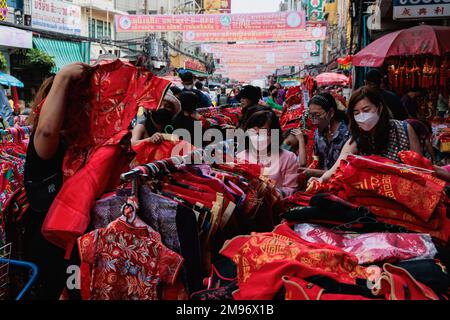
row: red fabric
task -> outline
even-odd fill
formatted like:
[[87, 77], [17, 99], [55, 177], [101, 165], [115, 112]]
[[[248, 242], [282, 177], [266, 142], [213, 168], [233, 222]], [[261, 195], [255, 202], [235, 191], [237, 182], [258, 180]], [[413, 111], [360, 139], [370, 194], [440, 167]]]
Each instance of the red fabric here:
[[286, 292], [285, 295], [285, 300], [374, 300], [369, 298], [358, 295], [335, 294], [327, 293], [324, 289], [317, 285], [308, 282], [302, 279], [295, 277], [289, 277], [285, 276], [282, 280]]
[[63, 171], [66, 178], [74, 175], [89, 159], [95, 149], [110, 141], [118, 142], [125, 135], [132, 120], [135, 116], [140, 106], [150, 109], [156, 109], [171, 82], [157, 78], [152, 74], [120, 60], [116, 60], [112, 62], [104, 62], [94, 68], [88, 89], [80, 89], [80, 93], [90, 97], [87, 102], [87, 114], [80, 105], [78, 100], [68, 107], [69, 132], [74, 130], [76, 134], [71, 137], [69, 146], [64, 159]]
[[145, 227], [133, 227], [120, 220], [116, 220], [104, 228], [93, 231], [83, 236], [78, 239], [80, 258], [82, 263], [89, 265], [91, 278], [88, 291], [90, 300], [160, 300], [158, 286], [163, 283], [170, 285], [174, 284], [183, 261], [182, 257], [164, 246], [158, 233]]
[[241, 236], [228, 241], [221, 250], [221, 254], [233, 260], [237, 268], [239, 290], [232, 295], [237, 300], [263, 300], [272, 299], [281, 288], [283, 276], [292, 276], [304, 278], [316, 275], [324, 275], [342, 283], [355, 284], [357, 278], [368, 279], [364, 268], [359, 266], [356, 257], [337, 248], [325, 244], [317, 245], [303, 240], [285, 223], [276, 227], [273, 232], [261, 233], [253, 233], [249, 236]]
[[414, 27], [392, 32], [378, 39], [370, 44], [353, 56], [353, 66], [368, 67], [380, 67], [386, 58], [396, 56], [410, 56], [430, 54], [436, 56], [440, 56], [450, 52], [450, 44], [447, 40], [450, 36], [450, 28], [441, 26], [420, 25]]
[[[79, 93], [81, 98], [69, 104], [66, 118], [69, 146], [66, 152], [63, 165], [63, 171], [65, 178], [65, 183], [55, 199], [47, 215], [42, 228], [43, 235], [52, 243], [66, 249], [69, 255], [76, 238], [84, 233], [90, 222], [89, 214], [95, 200], [105, 192], [116, 187], [121, 173], [127, 170], [130, 160], [128, 151], [118, 145], [122, 142], [129, 142], [129, 136], [128, 127], [140, 106], [151, 109], [156, 109], [164, 95], [170, 83], [154, 76], [148, 71], [137, 68], [130, 64], [118, 60], [111, 62], [104, 62], [94, 67], [88, 88], [74, 88], [74, 92]], [[82, 102], [85, 96], [90, 97], [86, 103]], [[82, 191], [84, 196], [79, 196]]]
[[426, 222], [430, 219], [432, 214], [442, 198], [445, 183], [429, 174], [421, 173], [400, 167], [387, 166], [381, 163], [369, 162], [363, 159], [350, 157], [348, 166], [346, 167], [342, 178], [347, 198], [356, 199], [362, 195], [370, 194], [381, 198], [392, 199], [408, 208], [418, 218]]
[[430, 288], [414, 279], [406, 270], [386, 263], [383, 267], [384, 271], [381, 277], [378, 287], [373, 291], [379, 295], [384, 295], [387, 300], [440, 300]]
[[14, 111], [17, 113], [19, 113], [20, 112], [19, 99], [17, 88], [18, 87], [13, 86], [12, 88], [13, 98], [14, 104], [13, 102], [14, 107]]
[[408, 165], [426, 169], [430, 170], [434, 170], [432, 164], [430, 160], [424, 157], [413, 151], [407, 150], [409, 151], [402, 151], [398, 153], [398, 155], [400, 159], [403, 163]]
[[[195, 150], [195, 147], [185, 141], [164, 141], [160, 144], [156, 144], [149, 141], [144, 141], [132, 147], [136, 154], [136, 158], [137, 164], [142, 165], [152, 162], [170, 158], [176, 156], [183, 156]], [[179, 152], [173, 152], [176, 146]]]
[[44, 222], [42, 229], [43, 234], [47, 240], [56, 245], [67, 250], [67, 254], [69, 255], [76, 238], [85, 232], [90, 222], [90, 213], [94, 203], [95, 199], [99, 197], [105, 192], [115, 188], [120, 183], [120, 174], [128, 170], [130, 158], [119, 145], [111, 145], [101, 147], [92, 155], [90, 160], [77, 174], [65, 181], [60, 191], [52, 204]]

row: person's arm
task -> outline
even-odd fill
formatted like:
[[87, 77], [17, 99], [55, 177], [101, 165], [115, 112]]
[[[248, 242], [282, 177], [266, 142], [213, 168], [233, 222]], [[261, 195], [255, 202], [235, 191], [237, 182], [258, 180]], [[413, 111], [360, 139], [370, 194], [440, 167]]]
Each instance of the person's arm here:
[[303, 167], [307, 165], [307, 161], [306, 148], [305, 138], [302, 130], [300, 129], [295, 129], [290, 133], [295, 136], [299, 143], [298, 154], [298, 162], [300, 167]]
[[289, 157], [287, 160], [285, 170], [282, 175], [283, 179], [282, 187], [278, 189], [283, 192], [283, 196], [289, 196], [296, 192], [298, 188], [298, 175], [299, 177], [298, 168], [299, 168], [298, 163], [296, 157], [294, 153], [289, 153]]
[[425, 143], [425, 146], [427, 150], [431, 156], [432, 160], [432, 163], [435, 163], [436, 161], [436, 156], [435, 151], [432, 145], [432, 143], [430, 139], [427, 139]]
[[133, 128], [132, 132], [131, 143], [132, 146], [137, 144], [143, 140], [144, 140], [146, 132], [145, 126], [142, 124], [138, 124]]
[[422, 150], [420, 141], [416, 133], [413, 128], [410, 124], [407, 124], [407, 129], [409, 138], [410, 146], [410, 150], [414, 151], [419, 154], [422, 155]]
[[142, 124], [137, 124], [134, 128], [132, 132], [131, 145], [134, 146], [145, 141], [148, 141], [152, 143], [158, 144], [163, 142], [164, 138], [162, 134], [157, 132], [150, 137], [146, 137], [147, 133], [144, 125]]
[[34, 145], [37, 155], [44, 160], [49, 160], [54, 156], [58, 149], [60, 141], [60, 132], [63, 125], [66, 109], [66, 105], [67, 93], [74, 81], [82, 80], [89, 66], [81, 63], [75, 63], [65, 67], [56, 75], [49, 93], [47, 96], [40, 112], [39, 119], [34, 136]]
[[447, 182], [450, 182], [450, 177], [449, 166], [440, 167], [438, 166], [434, 166], [436, 177]]
[[351, 139], [349, 139], [344, 146], [341, 152], [339, 157], [333, 167], [327, 171], [319, 178], [310, 178], [317, 180], [322, 183], [328, 182], [328, 181], [336, 171], [339, 167], [342, 160], [346, 160], [349, 155], [357, 153], [357, 147], [356, 142], [351, 143]]

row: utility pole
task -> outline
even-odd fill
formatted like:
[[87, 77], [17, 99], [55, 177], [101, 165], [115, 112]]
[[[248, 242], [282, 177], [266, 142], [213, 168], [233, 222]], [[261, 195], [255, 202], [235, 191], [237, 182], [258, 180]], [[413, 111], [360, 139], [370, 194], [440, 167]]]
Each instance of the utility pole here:
[[148, 13], [148, 0], [144, 0], [144, 14], [147, 15]]

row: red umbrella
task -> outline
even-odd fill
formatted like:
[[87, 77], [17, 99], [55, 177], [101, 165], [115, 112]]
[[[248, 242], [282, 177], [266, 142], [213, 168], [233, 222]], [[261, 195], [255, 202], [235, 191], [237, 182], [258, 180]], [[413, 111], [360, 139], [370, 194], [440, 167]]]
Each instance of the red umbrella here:
[[450, 53], [450, 27], [422, 25], [393, 32], [388, 34], [373, 42], [356, 54], [353, 58], [353, 65], [364, 67], [377, 67], [381, 66], [386, 58], [396, 56], [408, 56], [426, 54], [441, 56], [446, 53]]
[[334, 73], [321, 73], [323, 74], [319, 74], [316, 78], [316, 81], [318, 86], [331, 85], [347, 85], [349, 82], [349, 78], [346, 76], [342, 74]]

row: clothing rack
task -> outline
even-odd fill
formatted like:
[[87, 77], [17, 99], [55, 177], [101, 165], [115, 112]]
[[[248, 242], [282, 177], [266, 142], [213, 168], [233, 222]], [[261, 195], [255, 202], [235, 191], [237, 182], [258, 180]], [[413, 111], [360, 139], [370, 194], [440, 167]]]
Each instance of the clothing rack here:
[[218, 110], [230, 108], [235, 108], [240, 106], [239, 102], [238, 104], [228, 104], [215, 107], [200, 108], [196, 109], [197, 112], [201, 112], [213, 110]]
[[[196, 159], [200, 158], [200, 159], [212, 162], [215, 159], [209, 158], [210, 152], [216, 149], [225, 149], [225, 153], [228, 153], [229, 148], [234, 145], [234, 140], [231, 139], [220, 142], [216, 144], [209, 145], [203, 149], [197, 149], [184, 156], [176, 156], [166, 159], [146, 164], [142, 166], [137, 167], [128, 172], [121, 174], [121, 181], [132, 181], [133, 184], [135, 183], [137, 178], [141, 176], [147, 176], [150, 174], [155, 175], [159, 173], [163, 173], [164, 171], [159, 164], [162, 164], [166, 169], [166, 164], [170, 163], [176, 166], [180, 166], [186, 164], [188, 160], [193, 158]], [[133, 190], [137, 186], [133, 185]]]
[[22, 127], [18, 127], [20, 128], [12, 127], [4, 129], [0, 129], [0, 137], [10, 136], [15, 137], [22, 139], [24, 136], [29, 135], [32, 133], [32, 126], [26, 126]]

